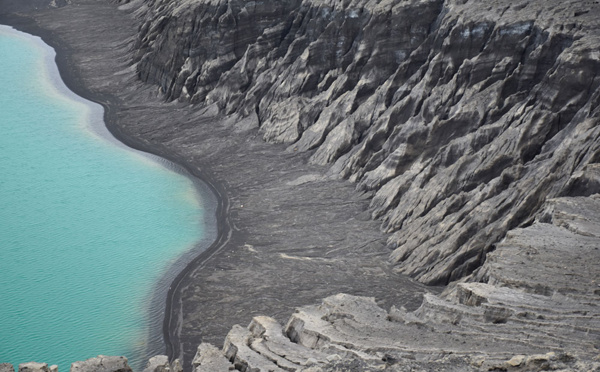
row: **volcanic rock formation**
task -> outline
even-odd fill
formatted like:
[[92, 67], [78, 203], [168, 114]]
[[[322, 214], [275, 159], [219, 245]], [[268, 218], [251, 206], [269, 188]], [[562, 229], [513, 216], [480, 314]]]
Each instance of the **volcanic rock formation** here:
[[510, 229], [529, 223], [548, 198], [563, 196], [586, 196], [599, 191], [597, 179], [590, 170], [600, 157], [597, 123], [600, 67], [598, 13], [600, 5], [592, 1], [467, 1], [463, 0], [309, 1], [151, 1], [144, 2], [137, 11], [144, 21], [135, 45], [138, 76], [144, 81], [158, 85], [167, 98], [217, 106], [221, 112], [235, 117], [246, 126], [257, 127], [266, 141], [286, 143], [290, 152], [310, 152], [310, 163], [331, 165], [330, 174], [356, 182], [358, 188], [372, 193], [371, 214], [382, 221], [382, 230], [393, 233], [388, 241], [397, 270], [427, 284], [446, 284], [474, 272]]
[[[376, 236], [346, 251], [294, 237], [294, 245], [281, 243], [291, 220], [299, 232], [316, 214], [305, 203], [315, 193], [325, 200], [332, 188], [339, 188], [339, 199], [315, 204], [332, 208], [336, 216], [360, 210], [365, 197], [370, 201], [369, 215], [382, 223], [395, 270], [426, 284], [448, 285], [442, 294], [426, 293], [419, 309], [385, 308], [372, 299], [344, 294], [328, 297], [319, 305], [301, 307], [283, 327], [270, 317], [256, 316], [248, 328], [234, 326], [221, 350], [204, 342], [192, 364], [197, 371], [248, 370], [365, 371], [372, 369], [397, 371], [417, 369], [598, 370], [600, 328], [599, 299], [600, 197], [600, 127], [598, 123], [600, 96], [600, 5], [597, 1], [481, 0], [117, 0], [122, 9], [132, 13], [140, 27], [129, 45], [128, 24], [117, 32], [109, 25], [102, 31], [112, 37], [104, 54], [91, 47], [86, 35], [69, 33], [49, 15], [41, 16], [42, 25], [50, 25], [80, 53], [83, 79], [101, 94], [115, 94], [124, 107], [117, 115], [124, 136], [162, 151], [192, 168], [197, 160], [230, 154], [233, 148], [246, 145], [244, 134], [258, 132], [265, 141], [284, 144], [287, 158], [277, 155], [281, 169], [268, 165], [276, 151], [248, 140], [252, 161], [222, 160], [216, 176], [239, 171], [228, 180], [234, 190], [247, 183], [247, 188], [233, 197], [234, 228], [265, 243], [260, 248], [238, 241], [216, 261], [213, 273], [197, 269], [179, 306], [187, 311], [207, 299], [223, 301], [201, 314], [179, 317], [187, 332], [213, 322], [212, 336], [220, 332], [215, 316], [244, 310], [242, 296], [266, 295], [253, 304], [282, 312], [281, 300], [264, 294], [279, 289], [284, 273], [293, 273], [305, 283], [324, 283], [329, 270], [346, 271], [329, 283], [336, 288], [351, 275], [375, 282], [361, 284], [360, 291], [385, 292], [390, 276], [378, 264]], [[335, 226], [335, 245], [352, 244], [373, 231], [361, 234], [359, 227], [368, 224], [352, 216]], [[133, 71], [140, 80], [156, 86], [164, 99], [175, 102], [156, 108], [151, 94], [128, 77]], [[292, 301], [307, 303], [312, 288], [287, 286], [284, 295], [295, 292]], [[268, 213], [282, 220], [259, 227], [243, 223]], [[64, 10], [76, 22], [94, 23], [97, 13], [83, 21], [79, 9]], [[334, 179], [348, 179], [364, 194], [359, 197]], [[179, 369], [159, 357], [148, 368]], [[172, 122], [161, 119], [169, 109], [186, 119]], [[226, 263], [233, 256], [248, 265], [247, 270]], [[309, 175], [290, 166], [306, 160]], [[333, 230], [328, 226], [318, 226], [319, 240]], [[340, 224], [347, 224], [353, 235], [339, 235]], [[189, 342], [180, 353], [190, 359]], [[250, 292], [261, 279], [266, 283], [256, 292]], [[111, 61], [93, 64], [111, 52]], [[342, 199], [353, 207], [338, 210]], [[246, 292], [242, 294], [228, 287], [233, 283]], [[299, 208], [305, 215], [291, 214], [290, 208]], [[257, 177], [244, 166], [265, 173]], [[259, 209], [262, 200], [271, 210]], [[328, 178], [318, 172], [325, 166]], [[279, 264], [281, 271], [267, 271]]]
[[[534, 368], [536, 357], [511, 357], [517, 354], [544, 355], [548, 352], [577, 351], [586, 360], [598, 355], [598, 235], [598, 208], [600, 143], [598, 120], [600, 92], [599, 7], [598, 2], [433, 0], [361, 1], [155, 1], [145, 1], [136, 12], [144, 21], [135, 44], [138, 77], [157, 86], [167, 99], [214, 107], [244, 128], [257, 128], [265, 141], [287, 144], [288, 153], [306, 152], [310, 163], [329, 166], [329, 176], [346, 178], [371, 195], [371, 217], [381, 220], [396, 269], [424, 283], [450, 285], [441, 296], [426, 295], [422, 307], [414, 312], [379, 309], [372, 300], [340, 296], [295, 314], [282, 332], [269, 318], [256, 318], [247, 330], [237, 326], [229, 333], [223, 355], [203, 344], [194, 365], [229, 361], [239, 368], [301, 370], [311, 359], [327, 365], [332, 350], [345, 349], [341, 356], [392, 361], [411, 359], [434, 363], [427, 355], [435, 348], [443, 356], [455, 355], [473, 368]], [[544, 360], [559, 360], [563, 368], [576, 368], [573, 356], [553, 354]]]

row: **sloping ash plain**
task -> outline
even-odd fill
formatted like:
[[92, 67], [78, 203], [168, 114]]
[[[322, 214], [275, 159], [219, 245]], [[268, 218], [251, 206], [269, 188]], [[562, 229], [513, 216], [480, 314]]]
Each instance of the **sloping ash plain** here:
[[[372, 1], [284, 0], [142, 0], [111, 2], [87, 0], [53, 1], [50, 9], [30, 10], [20, 3], [3, 0], [11, 13], [1, 20], [43, 36], [62, 53], [66, 83], [106, 105], [108, 127], [127, 143], [177, 161], [208, 182], [222, 199], [220, 240], [186, 269], [173, 285], [164, 328], [170, 358], [179, 358], [185, 370], [224, 371], [234, 368], [243, 371], [490, 370], [600, 370], [600, 198], [600, 127], [598, 123], [600, 96], [600, 5], [597, 1], [421, 0]], [[148, 370], [180, 369], [156, 357]]]

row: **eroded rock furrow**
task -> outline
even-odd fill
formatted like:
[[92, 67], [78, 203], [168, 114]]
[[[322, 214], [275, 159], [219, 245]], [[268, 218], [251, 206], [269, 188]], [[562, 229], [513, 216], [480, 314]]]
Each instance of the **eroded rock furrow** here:
[[599, 191], [591, 181], [572, 177], [583, 172], [598, 157], [596, 120], [600, 80], [595, 76], [599, 70], [597, 4], [575, 1], [555, 3], [497, 1], [484, 3], [476, 1], [269, 1], [244, 3], [235, 1], [189, 2], [148, 1], [138, 11], [144, 22], [137, 41], [139, 77], [159, 86], [168, 98], [217, 106], [221, 112], [259, 130], [265, 141], [287, 143], [289, 152], [308, 152], [310, 164], [330, 165], [330, 176], [349, 178], [359, 189], [372, 193], [371, 213], [382, 221], [383, 231], [392, 233], [388, 241], [397, 270], [428, 284], [445, 284], [468, 275], [483, 264], [486, 255], [508, 230], [528, 222], [548, 198], [570, 194], [584, 187], [588, 195]]

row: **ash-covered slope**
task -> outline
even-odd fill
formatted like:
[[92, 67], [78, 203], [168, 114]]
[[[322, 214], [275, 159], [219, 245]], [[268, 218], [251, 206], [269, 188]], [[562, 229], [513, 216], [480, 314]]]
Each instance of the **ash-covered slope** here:
[[371, 214], [382, 221], [383, 231], [393, 232], [388, 241], [398, 270], [428, 284], [445, 284], [472, 272], [483, 264], [486, 256], [511, 228], [528, 225], [547, 199], [559, 196], [586, 196], [600, 191], [598, 174], [590, 169], [600, 158], [598, 117], [600, 56], [599, 5], [596, 1], [422, 0], [368, 1], [270, 0], [262, 1], [218, 0], [148, 0], [139, 4], [137, 15], [144, 21], [135, 44], [138, 75], [142, 80], [158, 85], [168, 98], [216, 106], [224, 113], [239, 118], [245, 127], [258, 127], [265, 140], [289, 144], [288, 152], [309, 152], [312, 164], [330, 164], [330, 175], [352, 179], [358, 188], [372, 192]]
[[440, 295], [426, 294], [420, 309], [411, 312], [393, 307], [388, 312], [377, 305], [375, 299], [341, 294], [324, 299], [322, 304], [302, 307], [295, 312], [284, 327], [269, 317], [255, 317], [247, 329], [235, 325], [227, 336], [222, 352], [207, 344], [201, 344], [194, 362], [195, 372], [213, 372], [234, 369], [245, 371], [295, 371], [318, 372], [341, 371], [535, 371], [546, 370], [575, 371], [600, 371], [598, 353], [600, 346], [600, 313], [598, 309], [600, 241], [600, 195], [588, 197], [564, 197], [550, 200], [530, 227], [514, 229], [488, 258], [479, 273], [486, 279], [478, 283], [461, 282], [450, 286]]

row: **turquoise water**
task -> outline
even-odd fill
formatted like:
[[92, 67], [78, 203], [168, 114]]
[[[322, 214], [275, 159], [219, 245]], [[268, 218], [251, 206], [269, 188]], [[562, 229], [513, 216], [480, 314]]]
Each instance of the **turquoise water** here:
[[203, 206], [190, 179], [167, 168], [143, 154], [128, 149], [109, 140], [102, 125], [102, 108], [76, 96], [63, 86], [53, 61], [54, 52], [37, 38], [0, 25], [0, 362], [17, 363], [36, 361], [59, 365], [59, 370], [68, 371], [70, 363], [103, 354], [128, 356], [132, 365], [139, 367], [149, 350], [161, 341], [149, 340], [153, 327], [160, 327], [162, 313], [158, 310], [151, 321], [150, 302], [167, 270], [183, 254], [190, 251], [203, 234]]

